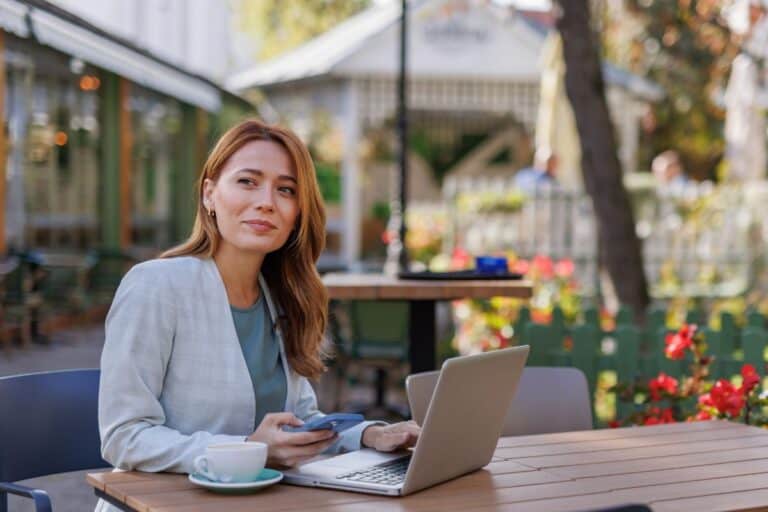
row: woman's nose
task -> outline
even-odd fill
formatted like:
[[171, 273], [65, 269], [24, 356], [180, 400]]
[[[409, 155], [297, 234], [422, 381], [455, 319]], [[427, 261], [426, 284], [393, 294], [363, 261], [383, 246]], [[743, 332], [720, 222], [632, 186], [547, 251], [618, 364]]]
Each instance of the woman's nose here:
[[256, 208], [260, 210], [264, 210], [271, 211], [274, 209], [274, 190], [270, 187], [265, 187], [257, 193], [256, 204]]

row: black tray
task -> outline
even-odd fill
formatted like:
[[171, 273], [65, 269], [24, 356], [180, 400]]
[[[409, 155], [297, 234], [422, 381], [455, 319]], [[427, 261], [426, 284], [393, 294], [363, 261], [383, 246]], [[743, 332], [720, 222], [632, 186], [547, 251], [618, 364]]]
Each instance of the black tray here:
[[428, 271], [418, 272], [399, 272], [398, 277], [402, 279], [429, 280], [518, 280], [523, 279], [523, 275], [519, 273], [511, 273], [511, 272], [496, 274], [480, 273], [474, 270], [464, 270], [462, 271], [432, 272]]

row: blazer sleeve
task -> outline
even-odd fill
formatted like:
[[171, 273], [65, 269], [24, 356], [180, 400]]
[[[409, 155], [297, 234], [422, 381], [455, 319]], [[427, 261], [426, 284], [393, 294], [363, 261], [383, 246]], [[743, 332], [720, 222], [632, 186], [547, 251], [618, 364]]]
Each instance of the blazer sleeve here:
[[117, 291], [106, 320], [106, 338], [102, 354], [98, 414], [102, 456], [115, 467], [127, 470], [185, 472], [193, 472], [193, 459], [204, 452], [206, 446], [213, 443], [243, 441], [243, 435], [216, 435], [203, 431], [186, 434], [165, 426], [165, 412], [160, 401], [166, 369], [172, 352], [176, 321], [176, 311], [167, 277], [157, 268], [137, 265], [124, 277]]
[[[365, 421], [341, 433], [338, 440], [329, 447], [324, 453], [329, 454], [334, 454], [350, 452], [362, 448], [362, 435], [365, 429], [372, 425], [386, 425], [387, 423], [379, 421]], [[299, 392], [296, 408], [294, 414], [305, 422], [325, 415], [318, 408], [316, 395], [308, 379], [304, 377], [299, 377]]]

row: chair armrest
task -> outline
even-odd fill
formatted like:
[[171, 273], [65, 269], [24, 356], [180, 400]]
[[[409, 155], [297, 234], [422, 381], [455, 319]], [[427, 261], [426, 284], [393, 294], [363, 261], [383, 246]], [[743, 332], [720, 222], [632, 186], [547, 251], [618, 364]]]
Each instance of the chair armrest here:
[[35, 508], [36, 512], [52, 512], [52, 508], [49, 496], [45, 490], [35, 489], [20, 485], [6, 482], [0, 482], [0, 499], [4, 498], [4, 494], [8, 493], [32, 499], [35, 504]]

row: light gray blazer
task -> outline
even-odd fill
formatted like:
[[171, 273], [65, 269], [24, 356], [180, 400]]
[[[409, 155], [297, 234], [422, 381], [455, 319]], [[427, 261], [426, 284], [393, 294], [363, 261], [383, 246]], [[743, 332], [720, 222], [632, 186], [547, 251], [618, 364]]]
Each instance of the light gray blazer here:
[[[248, 369], [239, 343], [223, 281], [213, 260], [194, 257], [178, 257], [148, 261], [135, 266], [123, 277], [106, 320], [106, 338], [102, 356], [98, 415], [103, 457], [118, 469], [191, 473], [193, 459], [212, 443], [241, 441], [255, 430], [255, 398]], [[287, 380], [287, 397], [284, 410], [292, 412], [305, 421], [320, 415], [315, 394], [308, 380], [291, 369], [286, 358], [282, 336], [276, 322], [276, 309], [264, 279], [260, 275], [259, 280], [280, 345], [280, 353]], [[337, 453], [359, 449], [362, 431], [374, 422], [366, 422], [344, 432], [328, 452]]]

